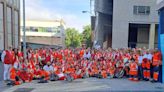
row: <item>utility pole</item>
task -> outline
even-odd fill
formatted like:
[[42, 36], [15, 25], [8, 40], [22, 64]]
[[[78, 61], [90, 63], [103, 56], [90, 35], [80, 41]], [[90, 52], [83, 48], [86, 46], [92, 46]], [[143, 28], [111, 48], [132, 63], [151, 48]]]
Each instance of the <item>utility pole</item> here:
[[25, 22], [25, 0], [23, 0], [23, 49], [24, 55], [24, 59], [26, 59], [26, 35]]

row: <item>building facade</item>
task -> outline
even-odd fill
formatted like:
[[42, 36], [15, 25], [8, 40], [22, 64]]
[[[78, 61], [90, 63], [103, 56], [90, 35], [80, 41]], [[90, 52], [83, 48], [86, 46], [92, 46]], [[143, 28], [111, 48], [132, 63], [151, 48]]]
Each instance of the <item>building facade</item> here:
[[3, 50], [8, 48], [8, 46], [12, 46], [17, 48], [20, 44], [19, 45], [20, 39], [19, 41], [20, 35], [19, 37], [20, 31], [19, 25], [20, 23], [20, 0], [0, 0], [0, 50]]
[[113, 46], [112, 45], [111, 38], [112, 40], [112, 24], [113, 8], [113, 0], [95, 0], [95, 9], [94, 7], [95, 12], [95, 16], [96, 16], [94, 32], [95, 34], [94, 39], [95, 37], [96, 44], [98, 44], [102, 46], [109, 47]]
[[[56, 45], [56, 47], [60, 46], [61, 47], [65, 47], [65, 24], [63, 20], [53, 20], [55, 21], [49, 20], [26, 20], [26, 41], [27, 45], [28, 45], [33, 48], [41, 47], [46, 46], [50, 46], [55, 47]], [[21, 31], [21, 42], [23, 42], [23, 31]], [[23, 29], [22, 27], [21, 30]]]
[[105, 48], [110, 47], [115, 48], [134, 47], [142, 47], [153, 48], [157, 47], [158, 41], [158, 16], [158, 12], [156, 8], [156, 0], [95, 0], [95, 4], [96, 20], [95, 32], [96, 34], [95, 39], [99, 44]]

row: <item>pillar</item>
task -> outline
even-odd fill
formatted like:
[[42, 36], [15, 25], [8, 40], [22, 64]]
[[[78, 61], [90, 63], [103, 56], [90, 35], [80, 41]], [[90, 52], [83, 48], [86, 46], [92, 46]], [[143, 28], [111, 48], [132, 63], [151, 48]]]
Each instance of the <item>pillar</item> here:
[[7, 4], [5, 0], [3, 4], [4, 4], [4, 9], [3, 7], [4, 11], [4, 17], [3, 15], [4, 19], [4, 37], [5, 45], [5, 49], [9, 48], [8, 47], [8, 38], [7, 25]]
[[149, 49], [153, 49], [154, 48], [155, 36], [155, 24], [154, 23], [150, 25], [149, 38]]

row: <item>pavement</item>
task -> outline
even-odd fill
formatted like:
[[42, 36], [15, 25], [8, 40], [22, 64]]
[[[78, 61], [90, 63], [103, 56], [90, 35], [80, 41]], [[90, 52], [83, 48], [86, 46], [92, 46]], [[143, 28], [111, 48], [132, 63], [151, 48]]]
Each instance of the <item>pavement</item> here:
[[0, 92], [164, 92], [164, 84], [158, 83], [154, 83], [142, 81], [136, 82], [129, 81], [128, 79], [99, 79], [95, 78], [79, 79], [73, 81], [73, 82], [62, 81], [48, 82], [50, 83], [40, 84], [36, 82], [38, 81], [34, 81], [31, 83], [25, 83], [21, 85], [17, 86], [10, 87], [5, 85], [6, 84], [2, 81], [3, 79], [3, 66], [1, 62], [0, 63]]
[[102, 79], [92, 78], [88, 78], [86, 79], [79, 79], [75, 80], [72, 82], [62, 81], [58, 81], [41, 84], [37, 83], [37, 81], [33, 81], [32, 83], [25, 83], [21, 85], [17, 86], [9, 87], [3, 85], [4, 89], [2, 91], [0, 88], [0, 92], [164, 92], [164, 84], [158, 83], [144, 82], [146, 81], [133, 82], [126, 79]]
[[0, 62], [0, 73], [1, 77], [0, 75], [0, 81], [4, 80], [3, 79], [3, 65], [1, 61]]

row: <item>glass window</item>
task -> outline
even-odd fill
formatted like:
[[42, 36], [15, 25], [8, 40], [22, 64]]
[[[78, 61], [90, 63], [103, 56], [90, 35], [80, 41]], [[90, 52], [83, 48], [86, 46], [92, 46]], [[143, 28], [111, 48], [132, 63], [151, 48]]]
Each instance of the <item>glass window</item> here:
[[47, 32], [52, 32], [51, 28], [47, 28]]
[[150, 7], [146, 7], [146, 11], [145, 9], [146, 13], [146, 14], [150, 14]]
[[138, 7], [138, 13], [141, 14], [145, 14], [145, 8], [147, 7], [143, 6], [139, 6], [141, 7]]
[[38, 32], [42, 32], [43, 30], [42, 26], [41, 28], [40, 26], [38, 29]]
[[150, 6], [134, 6], [133, 9], [133, 13], [137, 15], [149, 15], [150, 13]]
[[137, 14], [137, 6], [134, 6], [133, 11], [134, 14]]
[[35, 28], [34, 31], [37, 32], [38, 32], [38, 28]]

